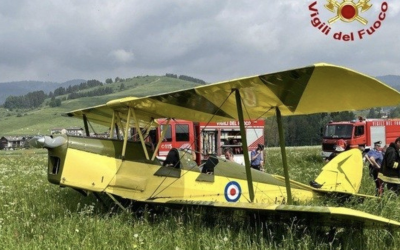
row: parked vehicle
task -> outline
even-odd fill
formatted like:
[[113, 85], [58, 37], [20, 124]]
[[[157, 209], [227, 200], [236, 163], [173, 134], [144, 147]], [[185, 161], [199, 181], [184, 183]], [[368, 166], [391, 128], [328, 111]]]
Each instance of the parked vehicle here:
[[[202, 160], [206, 160], [208, 155], [224, 156], [224, 149], [228, 147], [232, 148], [234, 155], [234, 159], [238, 164], [243, 164], [242, 137], [241, 139], [239, 123], [237, 121], [200, 123], [182, 120], [171, 120], [168, 126], [164, 140], [161, 144], [159, 150], [158, 155], [160, 159], [164, 159], [168, 153], [172, 148], [190, 148], [196, 152], [196, 158], [199, 164]], [[258, 144], [264, 144], [264, 120], [246, 120], [245, 122], [247, 141], [249, 151], [256, 149]], [[162, 125], [158, 127], [157, 132], [159, 136], [168, 121], [159, 118], [158, 123]]]
[[326, 125], [323, 133], [322, 150], [322, 155], [327, 158], [335, 149], [338, 140], [343, 139], [346, 143], [346, 149], [355, 148], [363, 148], [367, 149], [372, 147], [373, 143], [377, 141], [381, 141], [383, 145], [389, 144], [395, 140], [396, 138], [400, 136], [400, 119], [358, 119], [360, 120], [349, 121], [331, 122]]

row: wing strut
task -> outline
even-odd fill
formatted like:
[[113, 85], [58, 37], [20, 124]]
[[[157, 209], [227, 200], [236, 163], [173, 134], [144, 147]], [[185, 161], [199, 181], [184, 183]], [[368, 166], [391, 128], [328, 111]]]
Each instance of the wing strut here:
[[292, 205], [292, 198], [290, 184], [287, 161], [285, 145], [285, 141], [284, 137], [283, 132], [282, 118], [281, 113], [278, 107], [276, 107], [276, 112], [278, 127], [280, 145], [282, 158], [282, 162], [284, 170], [285, 183], [287, 195], [287, 203], [288, 205]]
[[111, 124], [110, 125], [110, 132], [109, 139], [112, 139], [114, 134], [115, 120], [115, 111], [113, 111]]
[[127, 212], [127, 209], [114, 197], [111, 193], [105, 192], [115, 203], [116, 204], [124, 211]]
[[83, 114], [83, 119], [85, 130], [86, 136], [89, 137], [90, 135], [89, 129], [88, 126], [88, 122], [87, 118], [85, 114]]
[[235, 93], [237, 109], [239, 122], [242, 141], [243, 153], [245, 165], [247, 181], [248, 183], [248, 187], [250, 199], [251, 202], [255, 201], [254, 200], [254, 192], [252, 178], [251, 169], [248, 150], [246, 132], [244, 121], [242, 106], [241, 98], [240, 93], [238, 89], [235, 89]]
[[128, 139], [129, 127], [131, 115], [131, 110], [132, 109], [128, 108], [128, 112], [126, 120], [124, 136], [123, 146], [122, 151], [122, 159], [124, 159], [126, 151], [127, 141]]
[[168, 126], [170, 122], [171, 118], [169, 118], [168, 117], [167, 122], [163, 127], [160, 138], [159, 139], [157, 145], [155, 149], [151, 160], [153, 161], [155, 158], [161, 144], [161, 143], [163, 140], [165, 136]]
[[[132, 113], [132, 117], [133, 117], [136, 130], [139, 135], [140, 140], [147, 160], [149, 160], [149, 156], [144, 140], [143, 135], [140, 128], [138, 120], [136, 118], [135, 110], [133, 108], [129, 108], [130, 113]], [[127, 122], [127, 126], [129, 126], [128, 120]], [[128, 114], [129, 116], [129, 113]]]

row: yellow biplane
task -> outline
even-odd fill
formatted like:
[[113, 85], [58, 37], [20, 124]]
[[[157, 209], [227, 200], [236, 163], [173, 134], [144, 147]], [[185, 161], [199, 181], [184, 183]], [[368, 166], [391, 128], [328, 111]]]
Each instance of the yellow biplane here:
[[[120, 205], [117, 198], [124, 198], [140, 202], [169, 205], [206, 206], [254, 211], [277, 218], [288, 218], [293, 217], [311, 219], [322, 225], [339, 226], [356, 225], [364, 227], [383, 227], [399, 229], [400, 223], [392, 220], [363, 212], [342, 207], [307, 206], [306, 202], [319, 197], [333, 194], [367, 196], [358, 194], [360, 186], [363, 166], [360, 149], [353, 149], [342, 153], [324, 167], [321, 173], [315, 181], [323, 185], [307, 185], [290, 180], [286, 157], [281, 118], [283, 116], [365, 109], [377, 106], [394, 106], [400, 104], [400, 93], [373, 78], [346, 68], [333, 65], [320, 63], [307, 67], [222, 82], [179, 91], [138, 98], [128, 97], [110, 101], [103, 105], [72, 111], [65, 115], [82, 119], [87, 135], [82, 137], [62, 135], [55, 137], [44, 136], [31, 139], [31, 145], [48, 150], [48, 179], [51, 183], [76, 189], [84, 192], [105, 193]], [[156, 118], [178, 119], [207, 122], [238, 120], [241, 126], [245, 166], [230, 162], [222, 158], [211, 156], [199, 165], [187, 150], [171, 149], [172, 166], [168, 166], [156, 158], [156, 153], [165, 134], [165, 128], [161, 133], [157, 145], [148, 145], [146, 138], [151, 130], [158, 126]], [[270, 174], [251, 169], [247, 147], [244, 120], [256, 120], [276, 115], [278, 124], [284, 177]], [[89, 137], [88, 122], [105, 125], [110, 128], [110, 138], [97, 138]], [[138, 133], [139, 141], [132, 141], [129, 137], [129, 128], [134, 128]], [[116, 139], [112, 136], [119, 131], [123, 131], [123, 138]]]

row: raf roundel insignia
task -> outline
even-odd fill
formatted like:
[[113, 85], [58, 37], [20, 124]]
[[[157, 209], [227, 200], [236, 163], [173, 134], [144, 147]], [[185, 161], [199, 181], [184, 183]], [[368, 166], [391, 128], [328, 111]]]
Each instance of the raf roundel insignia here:
[[226, 184], [224, 195], [225, 193], [225, 197], [228, 202], [234, 202], [238, 201], [241, 195], [241, 188], [239, 184], [236, 181], [232, 181]]

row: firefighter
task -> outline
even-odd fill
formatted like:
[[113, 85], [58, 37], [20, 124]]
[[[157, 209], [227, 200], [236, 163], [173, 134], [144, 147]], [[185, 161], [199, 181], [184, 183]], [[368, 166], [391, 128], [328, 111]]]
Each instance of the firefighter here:
[[346, 150], [347, 144], [345, 140], [341, 139], [337, 141], [337, 143], [334, 148], [336, 150], [330, 154], [329, 157], [325, 158], [325, 161], [326, 163], [330, 161], [334, 158], [340, 153]]
[[400, 136], [394, 142], [390, 144], [385, 153], [382, 163], [381, 167], [381, 171], [378, 175], [378, 178], [383, 181], [386, 185], [388, 189], [394, 191], [398, 196], [400, 192], [400, 151], [399, 153], [400, 145]]

